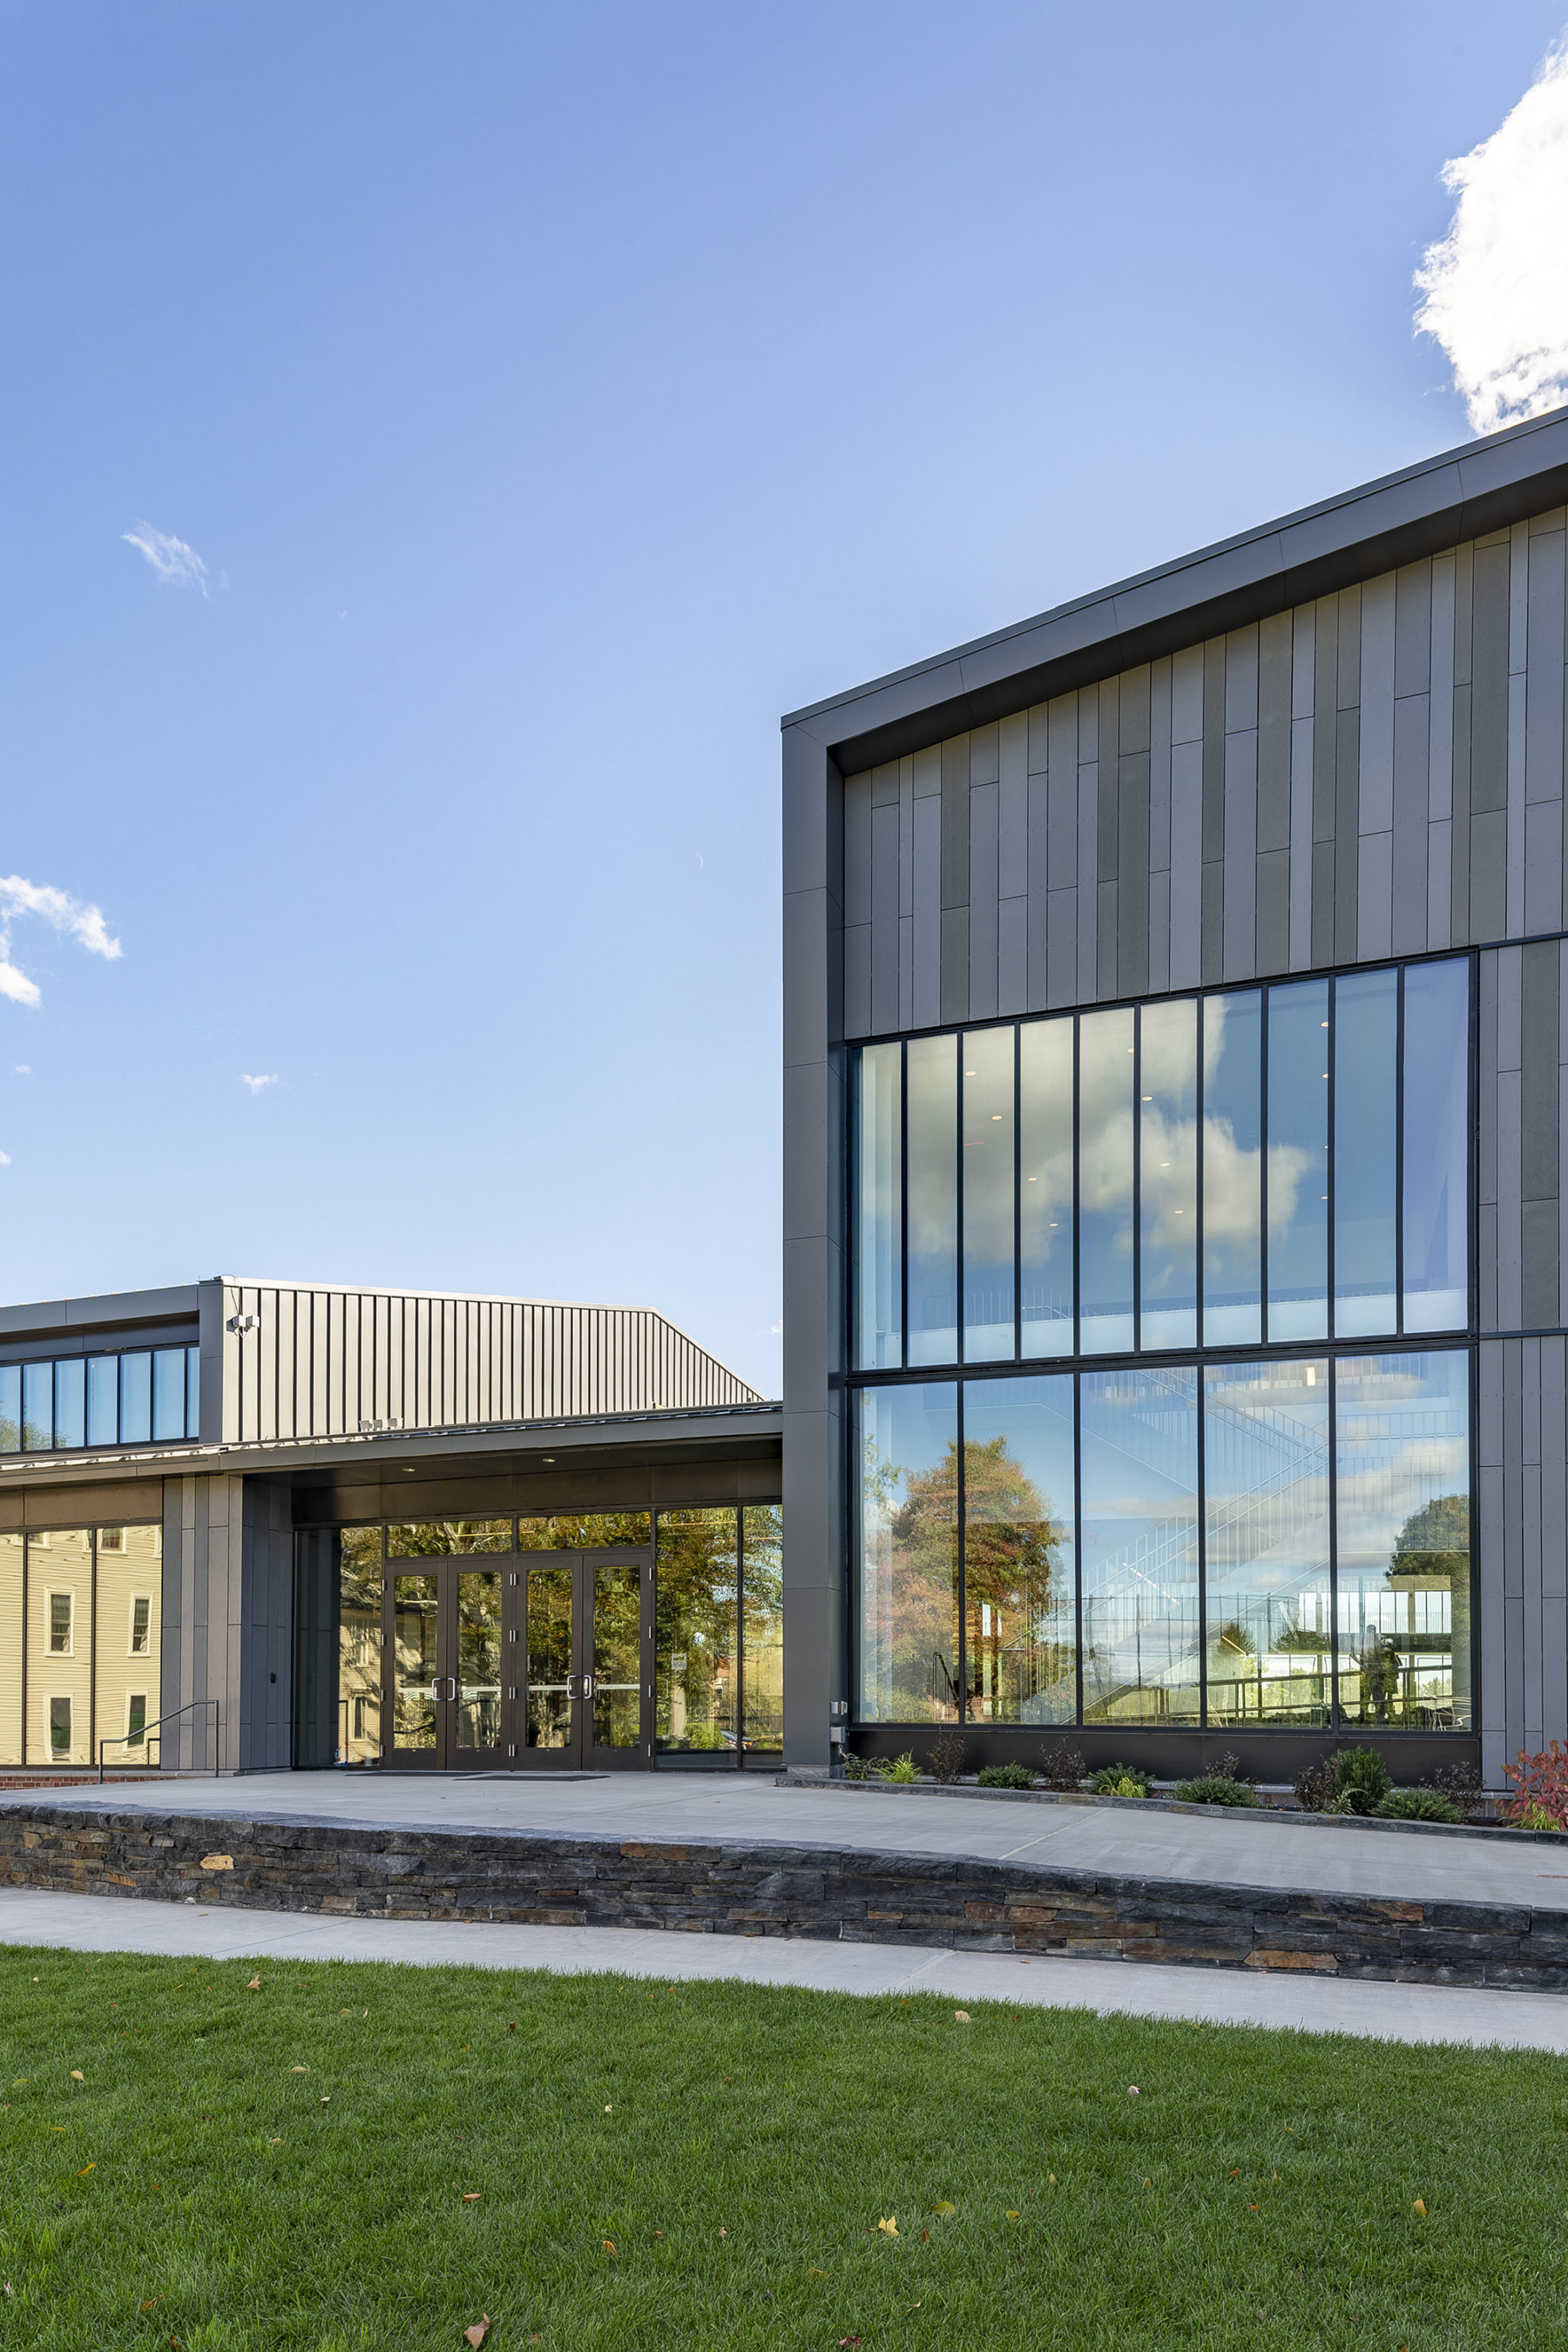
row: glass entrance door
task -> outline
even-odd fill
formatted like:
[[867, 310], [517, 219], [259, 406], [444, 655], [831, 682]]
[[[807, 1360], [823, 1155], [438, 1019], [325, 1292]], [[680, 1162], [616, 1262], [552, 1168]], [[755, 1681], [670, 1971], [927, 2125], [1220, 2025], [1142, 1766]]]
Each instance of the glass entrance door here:
[[503, 1573], [500, 1567], [479, 1569], [466, 1559], [423, 1561], [417, 1572], [390, 1575], [384, 1596], [385, 1679], [390, 1682], [390, 1706], [384, 1710], [392, 1729], [386, 1761], [401, 1768], [447, 1769], [499, 1765], [503, 1761]]
[[644, 1555], [532, 1553], [521, 1580], [524, 1675], [519, 1716], [518, 1763], [532, 1769], [612, 1769], [647, 1766], [651, 1755], [652, 1669], [651, 1573]]

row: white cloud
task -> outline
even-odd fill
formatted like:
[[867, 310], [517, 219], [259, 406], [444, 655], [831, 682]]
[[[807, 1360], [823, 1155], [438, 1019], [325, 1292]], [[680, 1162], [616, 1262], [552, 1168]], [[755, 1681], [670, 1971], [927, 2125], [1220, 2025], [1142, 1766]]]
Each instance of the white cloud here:
[[11, 924], [17, 917], [38, 917], [57, 930], [75, 938], [84, 949], [107, 960], [118, 960], [123, 952], [120, 941], [109, 933], [101, 909], [95, 904], [85, 904], [52, 886], [37, 886], [19, 876], [0, 877], [0, 996], [31, 1008], [41, 1003], [40, 992], [36, 982], [11, 961]]
[[1492, 136], [1443, 167], [1443, 182], [1459, 198], [1446, 236], [1428, 247], [1414, 282], [1425, 298], [1415, 313], [1415, 329], [1435, 338], [1448, 356], [1474, 431], [1486, 434], [1544, 413], [1568, 401], [1568, 43], [1561, 43], [1546, 56], [1531, 86]]
[[30, 1075], [30, 1065], [13, 1065], [13, 1075]]
[[122, 540], [139, 550], [154, 570], [162, 584], [195, 587], [204, 597], [208, 595], [208, 573], [205, 562], [187, 543], [174, 536], [162, 532], [143, 520], [121, 535]]
[[12, 1164], [10, 1155], [0, 1150], [0, 1167], [7, 1167]]
[[254, 1098], [264, 1089], [279, 1082], [278, 1074], [253, 1075], [241, 1074], [240, 1082], [249, 1088]]

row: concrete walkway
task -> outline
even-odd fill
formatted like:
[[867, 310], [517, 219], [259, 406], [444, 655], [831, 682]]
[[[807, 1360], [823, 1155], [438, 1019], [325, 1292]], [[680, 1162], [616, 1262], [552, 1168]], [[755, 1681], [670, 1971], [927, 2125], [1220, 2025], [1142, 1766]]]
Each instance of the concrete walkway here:
[[983, 2000], [1181, 2021], [1335, 2032], [1401, 2042], [1502, 2045], [1568, 2053], [1568, 2000], [1531, 1993], [1246, 1975], [1236, 1971], [795, 1940], [701, 1937], [660, 1931], [367, 1921], [0, 1889], [0, 1948], [44, 1948], [279, 1962], [304, 1959], [452, 1964], [568, 1974], [617, 1972], [667, 1981], [725, 1979], [868, 1995], [926, 1993], [962, 2002]]
[[318, 1771], [61, 1790], [0, 1791], [0, 1805], [81, 1807], [443, 1831], [497, 1830], [681, 1843], [779, 1842], [935, 1856], [967, 1856], [1201, 1882], [1401, 1897], [1503, 1902], [1568, 1910], [1568, 1843], [1531, 1842], [1486, 1831], [1455, 1836], [1286, 1823], [1265, 1813], [1215, 1811], [1212, 1816], [1018, 1801], [994, 1803], [916, 1791], [906, 1794], [805, 1783], [781, 1786], [763, 1775], [631, 1774], [567, 1780], [514, 1774], [489, 1778]]

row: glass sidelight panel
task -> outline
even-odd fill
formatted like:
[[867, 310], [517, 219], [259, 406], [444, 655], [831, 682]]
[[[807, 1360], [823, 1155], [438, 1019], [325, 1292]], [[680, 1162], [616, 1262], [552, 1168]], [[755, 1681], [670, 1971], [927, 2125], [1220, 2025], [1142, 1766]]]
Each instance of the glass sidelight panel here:
[[431, 1687], [438, 1670], [437, 1633], [439, 1581], [435, 1575], [402, 1575], [394, 1580], [393, 1737], [396, 1748], [434, 1751], [437, 1744], [436, 1706]]
[[1019, 1032], [1020, 1302], [1023, 1357], [1048, 1357], [1072, 1353], [1075, 1305], [1073, 1265], [1074, 1173], [1074, 1023], [1070, 1016], [1023, 1024]]
[[1257, 1344], [1261, 1339], [1261, 1222], [1262, 1196], [1261, 1073], [1261, 992], [1256, 990], [1205, 1000], [1203, 1012], [1204, 1108], [1203, 1129], [1204, 1300], [1203, 1331], [1205, 1346]]
[[1009, 1360], [1015, 1356], [1015, 1192], [1014, 1029], [1007, 1027], [967, 1033], [962, 1039], [962, 1093], [964, 1359], [971, 1362]]
[[1199, 1720], [1200, 1680], [1197, 1381], [1194, 1369], [1170, 1368], [1083, 1374], [1080, 1381], [1082, 1615], [1084, 1718], [1087, 1723], [1195, 1727]]
[[910, 1365], [953, 1362], [957, 1356], [957, 1067], [955, 1037], [948, 1035], [910, 1041], [907, 1050], [908, 1205], [908, 1360]]
[[1145, 1349], [1194, 1346], [1197, 1335], [1197, 1234], [1196, 1005], [1189, 999], [1146, 1004], [1141, 1014], [1140, 1086], [1141, 1345]]
[[502, 1581], [500, 1570], [462, 1572], [457, 1579], [457, 1701], [456, 1744], [459, 1749], [489, 1749], [499, 1743], [501, 1697]]
[[572, 1745], [573, 1599], [574, 1570], [570, 1565], [531, 1569], [527, 1575], [527, 1622], [526, 1653], [527, 1697], [526, 1746], [533, 1750], [564, 1749]]
[[863, 1368], [896, 1368], [902, 1362], [901, 1049], [897, 1043], [863, 1048], [857, 1059], [854, 1197], [855, 1360]]
[[599, 1748], [636, 1748], [641, 1738], [641, 1570], [636, 1562], [611, 1562], [598, 1564], [593, 1569], [592, 1705], [592, 1741]]
[[332, 1743], [338, 1762], [362, 1764], [378, 1760], [382, 1752], [381, 1708], [382, 1531], [378, 1524], [344, 1528], [341, 1532], [338, 1646], [337, 1717]]
[[656, 1744], [662, 1752], [733, 1752], [739, 1730], [735, 1711], [738, 1629], [737, 1515], [733, 1507], [660, 1511], [658, 1521], [655, 1645]]
[[1079, 1024], [1079, 1150], [1080, 1349], [1086, 1354], [1130, 1351], [1134, 1344], [1133, 1291], [1134, 1015], [1130, 1008], [1083, 1015]]
[[1328, 1333], [1329, 1110], [1329, 989], [1326, 981], [1272, 987], [1268, 994], [1268, 1338], [1271, 1342], [1322, 1339]]
[[746, 1505], [743, 1513], [742, 1641], [743, 1745], [746, 1750], [783, 1753], [783, 1606], [782, 1510], [779, 1506]]

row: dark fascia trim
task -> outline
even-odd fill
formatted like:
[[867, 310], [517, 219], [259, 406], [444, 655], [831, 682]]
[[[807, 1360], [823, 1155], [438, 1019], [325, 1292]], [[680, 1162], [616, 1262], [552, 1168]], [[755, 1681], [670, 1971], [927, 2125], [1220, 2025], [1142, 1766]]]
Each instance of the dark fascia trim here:
[[195, 1286], [174, 1286], [158, 1289], [0, 1307], [0, 1340], [38, 1344], [68, 1340], [79, 1343], [71, 1352], [82, 1351], [98, 1333], [115, 1340], [120, 1335], [159, 1327], [196, 1323], [199, 1319], [200, 1295]]
[[1568, 502], [1568, 409], [1561, 409], [1326, 500], [785, 717], [782, 723], [826, 744], [844, 774], [858, 772], [1047, 699], [1285, 610]]

